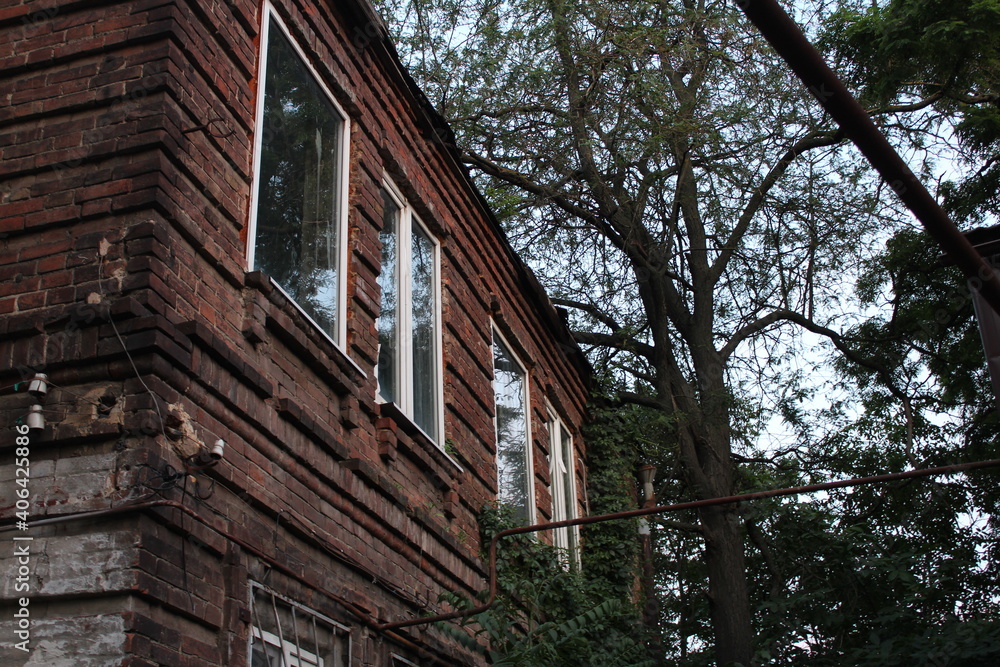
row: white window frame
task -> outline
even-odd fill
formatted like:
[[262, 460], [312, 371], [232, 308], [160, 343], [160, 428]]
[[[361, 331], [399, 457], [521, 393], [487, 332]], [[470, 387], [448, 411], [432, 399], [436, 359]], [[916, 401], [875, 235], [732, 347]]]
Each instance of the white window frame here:
[[[568, 430], [564, 421], [550, 403], [546, 402], [548, 415], [549, 453], [552, 506], [552, 522], [578, 519], [578, 510], [575, 467], [575, 452], [572, 433]], [[553, 544], [565, 554], [567, 564], [579, 565], [579, 526], [571, 526], [553, 529]], [[563, 448], [563, 434], [568, 440], [568, 462], [565, 458]], [[573, 509], [567, 514], [567, 504]]]
[[[411, 290], [412, 258], [410, 253], [413, 223], [417, 225], [433, 245], [434, 333], [432, 338], [433, 350], [433, 387], [435, 407], [434, 422], [435, 434], [431, 434], [414, 422], [421, 431], [444, 452], [444, 429], [441, 260], [440, 242], [414, 211], [411, 205], [388, 177], [383, 177], [383, 189], [397, 206], [398, 212], [396, 235], [397, 257], [397, 273], [395, 277], [397, 293], [396, 325], [398, 334], [411, 331], [413, 307]], [[393, 371], [396, 387], [396, 395], [393, 402], [410, 420], [414, 420], [415, 408], [415, 397], [413, 377], [413, 348], [412, 337], [408, 335], [397, 335], [397, 351]], [[386, 403], [377, 386], [376, 396], [377, 402]], [[376, 367], [376, 382], [379, 373]]]
[[347, 290], [349, 186], [349, 170], [351, 124], [350, 119], [274, 7], [270, 0], [265, 0], [262, 16], [260, 47], [258, 56], [257, 91], [253, 156], [253, 179], [249, 212], [246, 261], [248, 271], [254, 270], [260, 182], [260, 167], [263, 138], [263, 121], [267, 58], [272, 20], [282, 31], [308, 71], [331, 104], [344, 127], [340, 135], [337, 193], [337, 219], [338, 250], [336, 331], [333, 337], [311, 317], [289, 294], [282, 286], [272, 279], [272, 284], [328, 339], [343, 352], [347, 334]]
[[[247, 657], [248, 664], [252, 659], [253, 640], [258, 640], [277, 649], [281, 655], [281, 665], [274, 665], [270, 667], [348, 667], [352, 664], [351, 651], [351, 633], [348, 627], [302, 604], [290, 599], [255, 581], [250, 581], [251, 630], [248, 638]], [[267, 609], [257, 608], [258, 592], [270, 599], [273, 605], [281, 604], [300, 614], [311, 617], [313, 623], [322, 622], [331, 634], [341, 637], [345, 644], [345, 653], [343, 665], [328, 665], [323, 658], [296, 644], [292, 637], [279, 636], [260, 627], [260, 614], [268, 613]], [[277, 628], [281, 633], [280, 622], [275, 617]], [[315, 642], [315, 637], [305, 637], [306, 641], [311, 639]]]
[[[522, 398], [524, 407], [525, 433], [524, 453], [526, 466], [527, 521], [527, 525], [536, 524], [537, 504], [535, 496], [533, 459], [533, 444], [530, 394], [530, 377], [526, 367], [505, 337], [494, 324], [491, 328], [492, 336], [490, 351], [493, 370], [494, 401], [496, 394], [496, 359], [494, 353], [495, 343], [499, 340], [523, 374], [523, 394]], [[494, 423], [494, 431], [496, 447], [496, 469], [498, 485], [498, 500], [500, 491], [499, 456], [500, 440], [499, 427], [495, 408]]]
[[280, 659], [281, 663], [271, 667], [326, 667], [325, 662], [322, 658], [300, 647], [289, 641], [283, 641], [282, 638], [270, 632], [261, 630], [253, 626], [253, 637], [261, 640], [266, 644], [277, 648], [281, 654]]

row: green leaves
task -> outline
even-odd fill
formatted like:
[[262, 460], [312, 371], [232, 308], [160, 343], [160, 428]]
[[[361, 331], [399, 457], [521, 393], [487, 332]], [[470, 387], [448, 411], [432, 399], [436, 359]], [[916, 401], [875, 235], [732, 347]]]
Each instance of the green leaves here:
[[856, 67], [854, 81], [864, 85], [872, 97], [887, 102], [894, 98], [901, 86], [928, 94], [942, 88], [958, 91], [985, 83], [995, 83], [996, 65], [1000, 52], [996, 39], [1000, 18], [1000, 3], [995, 0], [964, 1], [938, 0], [893, 0], [885, 4], [844, 2], [840, 11], [828, 18], [825, 42], [836, 49]]
[[[492, 608], [465, 620], [461, 628], [448, 624], [439, 624], [441, 629], [471, 649], [484, 654], [493, 665], [532, 667], [571, 667], [617, 665], [624, 667], [653, 667], [644, 659], [645, 649], [636, 611], [631, 604], [630, 589], [616, 590], [600, 580], [564, 566], [557, 551], [529, 535], [506, 537], [498, 545], [498, 597]], [[489, 505], [479, 517], [485, 544], [497, 532], [515, 525], [511, 514], [502, 507]], [[469, 608], [471, 602], [449, 593], [442, 598], [456, 608]]]
[[[842, 2], [842, 9], [828, 20], [824, 41], [847, 65], [850, 79], [870, 106], [887, 110], [921, 100], [933, 103], [936, 112], [945, 116], [945, 123], [954, 125], [954, 134], [965, 153], [957, 155], [967, 173], [961, 180], [943, 184], [944, 201], [949, 211], [960, 219], [978, 223], [999, 211], [997, 193], [1000, 180], [1000, 4], [997, 0], [894, 0], [885, 4]], [[923, 138], [912, 132], [911, 139]]]

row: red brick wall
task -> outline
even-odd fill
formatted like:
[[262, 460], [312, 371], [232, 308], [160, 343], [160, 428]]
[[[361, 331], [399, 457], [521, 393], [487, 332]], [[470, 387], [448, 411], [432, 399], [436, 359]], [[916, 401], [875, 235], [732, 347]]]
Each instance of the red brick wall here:
[[[23, 416], [32, 401], [16, 384], [36, 369], [50, 374], [54, 387], [45, 401], [48, 428], [31, 438], [32, 535], [37, 549], [31, 603], [46, 610], [34, 618], [32, 648], [139, 665], [244, 665], [249, 634], [249, 578], [352, 627], [354, 664], [387, 664], [389, 651], [426, 661], [408, 639], [455, 665], [472, 659], [437, 631], [421, 628], [375, 642], [360, 618], [389, 621], [438, 611], [441, 592], [473, 593], [484, 586], [476, 514], [497, 495], [490, 330], [494, 322], [529, 368], [538, 519], [549, 516], [546, 399], [572, 427], [583, 422], [586, 388], [578, 352], [532, 278], [510, 251], [444, 143], [435, 118], [420, 102], [362, 8], [346, 2], [282, 0], [275, 7], [351, 119], [347, 356], [316, 330], [260, 273], [247, 273], [246, 253], [261, 3], [136, 0], [128, 2], [21, 2], [0, 8], [0, 294], [0, 358], [5, 426]], [[441, 241], [446, 454], [375, 397], [381, 183], [387, 171]], [[227, 442], [224, 460], [212, 469], [174, 477], [185, 457], [220, 438]], [[5, 517], [15, 510], [13, 490], [0, 497]], [[111, 509], [111, 514], [67, 520], [70, 513]]]

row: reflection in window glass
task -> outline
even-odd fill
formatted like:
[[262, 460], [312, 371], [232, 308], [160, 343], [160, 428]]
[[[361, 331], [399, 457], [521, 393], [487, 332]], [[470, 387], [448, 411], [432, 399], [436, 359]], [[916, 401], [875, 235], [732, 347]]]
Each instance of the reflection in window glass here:
[[413, 406], [413, 418], [416, 424], [431, 436], [436, 437], [437, 408], [436, 335], [436, 300], [434, 252], [434, 243], [414, 221], [411, 226], [411, 303]]
[[437, 243], [422, 226], [410, 206], [387, 188], [382, 191], [384, 206], [384, 224], [379, 236], [382, 246], [382, 262], [379, 284], [382, 292], [378, 323], [379, 341], [378, 369], [379, 397], [384, 401], [393, 403], [434, 441], [440, 444], [441, 393], [439, 301], [439, 252]]
[[525, 524], [531, 521], [530, 500], [529, 436], [527, 424], [525, 373], [504, 343], [495, 336], [493, 344], [494, 360], [494, 383], [496, 414], [497, 444], [498, 494], [500, 502], [513, 508], [516, 517]]
[[[572, 437], [562, 421], [552, 413], [548, 424], [549, 436], [552, 504], [552, 520], [557, 522], [577, 518]], [[553, 530], [554, 545], [566, 553], [565, 563], [578, 563], [578, 529], [574, 527], [564, 527]]]
[[397, 402], [396, 384], [398, 348], [398, 278], [397, 233], [401, 210], [389, 194], [383, 190], [384, 213], [383, 218], [383, 228], [380, 233], [380, 240], [382, 245], [381, 270], [378, 280], [381, 291], [381, 308], [378, 320], [379, 340], [378, 375], [379, 394], [386, 402]]
[[339, 167], [341, 139], [344, 121], [301, 59], [276, 21], [271, 17], [268, 33], [264, 88], [258, 182], [254, 266], [272, 277], [335, 341], [337, 337], [339, 298]]

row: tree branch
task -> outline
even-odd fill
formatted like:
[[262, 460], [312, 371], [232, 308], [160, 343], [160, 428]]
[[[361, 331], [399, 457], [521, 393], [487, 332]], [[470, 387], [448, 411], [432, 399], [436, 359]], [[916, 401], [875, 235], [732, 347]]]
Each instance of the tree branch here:
[[720, 352], [724, 360], [734, 352], [738, 344], [750, 336], [780, 321], [786, 321], [794, 323], [809, 331], [823, 336], [830, 340], [838, 350], [850, 361], [877, 374], [885, 387], [897, 398], [903, 401], [909, 400], [908, 396], [896, 386], [888, 369], [872, 359], [860, 355], [846, 343], [846, 339], [838, 332], [818, 324], [800, 313], [785, 309], [778, 309], [738, 330]]
[[554, 305], [563, 306], [584, 312], [590, 315], [613, 331], [618, 331], [623, 329], [612, 317], [595, 305], [562, 298], [556, 298], [549, 298]]
[[905, 105], [891, 105], [884, 107], [868, 110], [868, 114], [872, 116], [890, 113], [905, 113], [920, 110], [930, 106], [944, 97], [944, 91], [940, 91], [916, 102]]
[[747, 533], [751, 540], [757, 547], [763, 556], [768, 568], [772, 575], [772, 582], [770, 588], [770, 595], [772, 598], [777, 597], [784, 588], [786, 577], [780, 563], [774, 554], [759, 526], [755, 521], [748, 519], [745, 523], [747, 529]]
[[655, 518], [656, 524], [662, 527], [680, 531], [701, 534], [705, 533], [702, 527], [698, 525], [674, 520], [670, 520], [659, 518]]
[[647, 395], [639, 394], [632, 392], [618, 392], [615, 399], [610, 402], [619, 406], [627, 404], [636, 405], [662, 411], [665, 407], [663, 403], [655, 398]]
[[841, 130], [832, 133], [813, 131], [792, 145], [772, 168], [754, 191], [728, 239], [722, 244], [722, 248], [711, 270], [713, 284], [722, 275], [742, 238], [747, 231], [752, 220], [763, 204], [767, 194], [798, 156], [812, 149], [834, 145], [843, 141], [845, 137]]
[[465, 149], [462, 154], [462, 161], [466, 164], [476, 167], [483, 172], [509, 184], [536, 195], [553, 204], [567, 213], [586, 222], [602, 233], [615, 247], [624, 250], [625, 242], [619, 234], [604, 220], [591, 211], [574, 203], [562, 193], [558, 191], [539, 184], [523, 173], [503, 167], [485, 157]]
[[610, 334], [594, 332], [571, 332], [578, 343], [586, 345], [593, 345], [618, 349], [636, 354], [652, 361], [654, 352], [653, 346], [637, 341], [620, 330]]
[[563, 118], [566, 116], [565, 111], [548, 105], [523, 105], [521, 106], [512, 106], [499, 109], [483, 110], [477, 113], [464, 116], [456, 116], [449, 119], [449, 122], [454, 125], [477, 121], [484, 118], [490, 118], [496, 120], [500, 120], [509, 115], [528, 114], [549, 114], [558, 118]]

